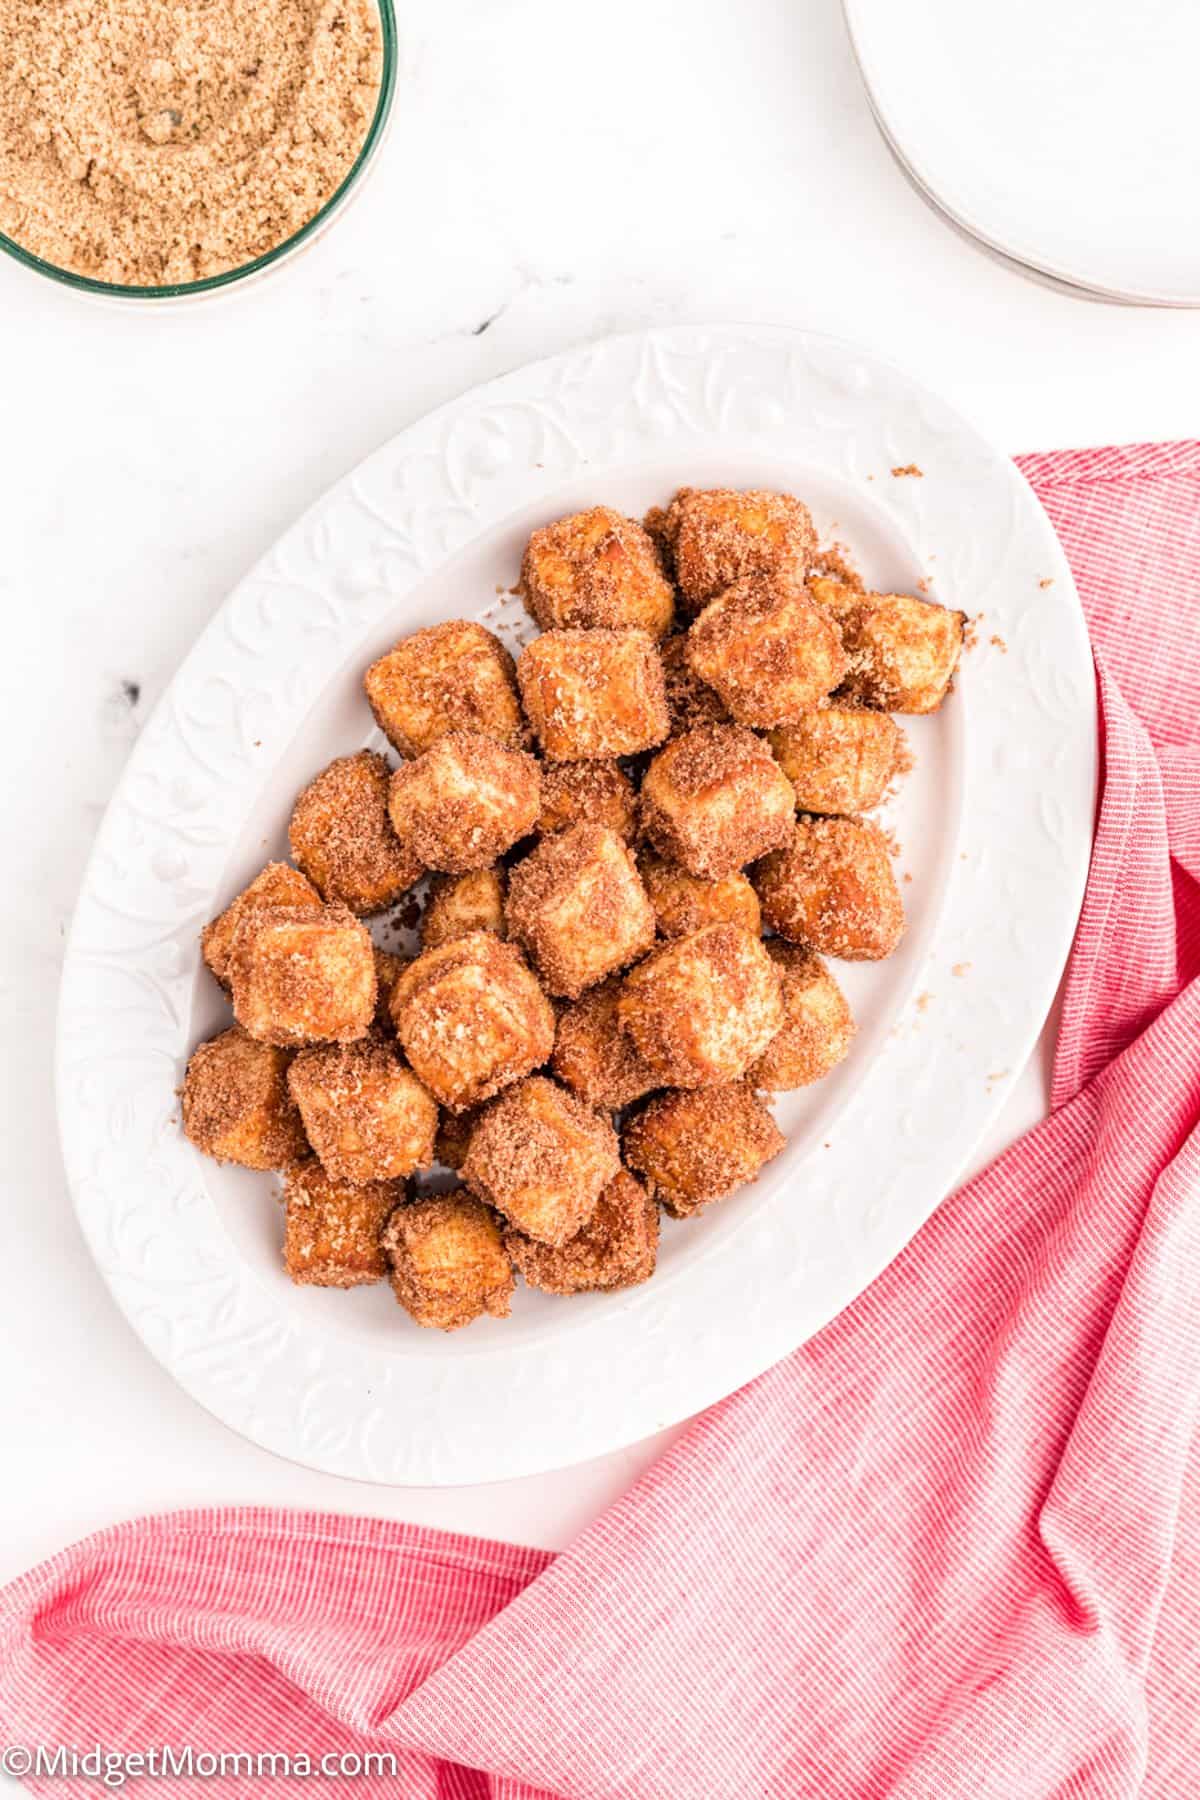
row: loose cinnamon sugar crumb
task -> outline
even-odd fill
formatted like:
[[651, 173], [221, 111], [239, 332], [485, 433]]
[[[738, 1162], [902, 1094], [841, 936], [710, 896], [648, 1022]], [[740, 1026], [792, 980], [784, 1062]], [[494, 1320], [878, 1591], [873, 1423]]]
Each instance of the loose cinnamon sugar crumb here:
[[975, 648], [978, 642], [978, 626], [984, 615], [980, 613], [968, 619], [963, 631], [963, 648], [966, 653]]
[[910, 477], [915, 478], [922, 478], [924, 473], [922, 469], [914, 463], [896, 466], [891, 469], [892, 476], [896, 478]]
[[243, 266], [286, 241], [318, 212], [346, 178], [370, 128], [381, 83], [382, 47], [378, 14], [369, 0], [185, 0], [56, 0], [52, 6], [0, 0], [0, 228], [37, 257], [87, 277], [136, 287], [191, 282]]
[[1041, 578], [1038, 584], [1039, 588], [1043, 590], [1048, 589], [1054, 585], [1054, 578]]
[[915, 1004], [918, 1013], [923, 1014], [926, 1012], [934, 997], [930, 992], [924, 992], [917, 997]]
[[1003, 637], [996, 634], [992, 634], [989, 640], [990, 644], [995, 647], [1003, 654], [1007, 653], [1007, 644]]
[[970, 961], [957, 963], [952, 966], [952, 976], [961, 978], [966, 975], [970, 970], [972, 966]]

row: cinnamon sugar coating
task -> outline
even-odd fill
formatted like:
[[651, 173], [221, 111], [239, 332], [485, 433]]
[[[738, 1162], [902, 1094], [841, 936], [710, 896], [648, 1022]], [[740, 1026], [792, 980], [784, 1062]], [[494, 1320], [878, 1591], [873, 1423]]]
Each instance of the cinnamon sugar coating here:
[[323, 1045], [298, 1052], [288, 1073], [288, 1088], [300, 1112], [308, 1139], [327, 1173], [336, 1181], [361, 1184], [402, 1179], [432, 1165], [439, 1110], [431, 1095], [404, 1064], [393, 1045], [372, 1037], [351, 1045]]
[[478, 733], [456, 731], [440, 736], [431, 748], [393, 772], [389, 792], [389, 813], [394, 830], [432, 870], [457, 873], [485, 869], [518, 840], [532, 831], [540, 811], [540, 773], [535, 758]]
[[499, 1092], [545, 1062], [553, 1049], [555, 1022], [553, 1010], [518, 949], [487, 932], [476, 932], [426, 951], [411, 964], [398, 981], [392, 1003], [393, 1018], [402, 1047], [415, 1072], [441, 1104], [459, 1112]]
[[229, 985], [228, 965], [234, 937], [239, 926], [251, 911], [270, 906], [302, 907], [316, 913], [322, 909], [321, 896], [311, 882], [301, 873], [282, 862], [272, 862], [265, 867], [222, 913], [203, 928], [201, 939], [203, 959], [216, 979], [227, 989]]
[[520, 747], [525, 738], [512, 657], [497, 637], [475, 622], [456, 619], [426, 628], [404, 639], [366, 671], [364, 689], [377, 723], [402, 757], [418, 757], [446, 733], [464, 731], [488, 735], [512, 747]]
[[654, 911], [658, 931], [664, 938], [684, 937], [710, 924], [727, 923], [738, 925], [757, 936], [762, 928], [758, 898], [747, 876], [736, 871], [718, 880], [708, 880], [694, 876], [651, 852], [644, 852], [638, 862], [644, 886]]
[[310, 782], [297, 799], [289, 827], [289, 843], [294, 860], [327, 901], [340, 901], [356, 914], [373, 914], [393, 904], [424, 873], [420, 860], [397, 836], [388, 817], [389, 767], [383, 755], [365, 750], [334, 760]]
[[631, 1037], [620, 1028], [618, 1004], [623, 985], [619, 976], [594, 987], [563, 1011], [558, 1021], [551, 1067], [555, 1076], [592, 1108], [618, 1111], [662, 1084], [656, 1071], [639, 1053]]
[[760, 490], [680, 489], [667, 510], [661, 527], [671, 552], [678, 588], [689, 610], [696, 613], [710, 600], [745, 576], [790, 572], [803, 579], [818, 546], [809, 510], [794, 496]]
[[752, 873], [767, 924], [785, 938], [827, 955], [852, 960], [874, 960], [886, 957], [896, 948], [904, 929], [903, 906], [889, 856], [887, 841], [879, 827], [867, 820], [800, 815], [788, 846], [765, 858]]
[[909, 595], [864, 593], [837, 581], [818, 579], [811, 584], [815, 597], [827, 609], [839, 628], [849, 663], [841, 694], [864, 705], [890, 712], [924, 714], [937, 710], [945, 697], [963, 648], [966, 614]]
[[905, 745], [901, 730], [889, 715], [866, 708], [833, 704], [808, 710], [797, 719], [768, 733], [771, 750], [795, 790], [798, 807], [803, 811], [824, 814], [857, 815], [880, 804], [892, 779], [900, 772]]
[[589, 1220], [602, 1191], [620, 1171], [618, 1139], [610, 1123], [554, 1081], [536, 1075], [516, 1085], [482, 1111], [461, 1170], [465, 1185], [503, 1214], [511, 1226], [539, 1242], [561, 1247]]
[[543, 767], [541, 781], [541, 810], [536, 829], [543, 838], [583, 822], [606, 826], [628, 841], [635, 837], [637, 810], [635, 789], [618, 763], [614, 760], [549, 763]]
[[787, 572], [747, 577], [728, 588], [707, 604], [687, 633], [687, 660], [693, 672], [718, 693], [733, 718], [741, 724], [764, 728], [788, 722], [816, 704], [835, 689], [848, 671], [838, 631], [825, 610], [810, 598], [802, 580]]
[[460, 1172], [469, 1147], [470, 1139], [481, 1112], [482, 1107], [473, 1107], [461, 1112], [455, 1113], [447, 1109], [442, 1109], [435, 1145], [436, 1161], [456, 1173]]
[[640, 804], [644, 834], [659, 852], [691, 874], [718, 880], [788, 841], [795, 807], [793, 790], [765, 744], [745, 727], [713, 725], [698, 727], [673, 740], [653, 759], [642, 783]]
[[675, 598], [655, 542], [639, 524], [608, 507], [595, 506], [532, 532], [521, 566], [521, 588], [527, 609], [542, 630], [640, 628], [659, 638], [671, 627]]
[[376, 976], [372, 942], [366, 930], [345, 907], [332, 904], [315, 913], [299, 907], [252, 908], [237, 929], [229, 961], [234, 1016], [249, 1034], [263, 1042], [291, 1048], [322, 1041], [353, 1042], [370, 1030], [377, 1001]]
[[729, 722], [730, 715], [719, 694], [696, 674], [687, 660], [688, 633], [682, 632], [667, 638], [660, 646], [660, 650], [672, 735], [679, 735], [699, 725]]
[[608, 760], [637, 754], [659, 744], [667, 737], [669, 722], [661, 661], [653, 639], [642, 630], [559, 630], [544, 632], [522, 651], [516, 670], [525, 708], [544, 755], [552, 761]]
[[782, 1027], [747, 1073], [752, 1086], [776, 1092], [802, 1088], [824, 1077], [846, 1057], [856, 1028], [842, 990], [818, 955], [807, 949], [772, 938], [765, 947], [781, 973], [784, 1020]]
[[182, 1128], [191, 1143], [209, 1157], [257, 1170], [281, 1169], [309, 1153], [302, 1119], [289, 1094], [287, 1079], [289, 1053], [276, 1047], [257, 1042], [236, 1025], [196, 1048], [188, 1063], [181, 1095]]
[[499, 863], [486, 868], [457, 875], [437, 876], [431, 884], [420, 926], [422, 949], [430, 949], [474, 931], [490, 931], [500, 936], [505, 934], [503, 912], [507, 873]]
[[511, 870], [505, 917], [510, 935], [525, 947], [548, 993], [572, 999], [642, 954], [654, 941], [655, 919], [629, 846], [606, 826], [581, 824], [546, 839]]
[[736, 925], [711, 925], [656, 951], [626, 977], [618, 1006], [619, 1023], [664, 1085], [681, 1088], [718, 1086], [740, 1078], [776, 1035], [784, 1020], [780, 974], [758, 938]]
[[406, 1196], [404, 1182], [353, 1184], [333, 1179], [315, 1157], [289, 1169], [284, 1186], [285, 1226], [284, 1265], [295, 1284], [342, 1288], [371, 1284], [383, 1279], [388, 1270], [381, 1237], [388, 1217]]
[[395, 1034], [390, 1009], [391, 1000], [397, 981], [412, 959], [375, 946], [373, 951], [377, 981], [377, 1001], [374, 1022], [375, 1029], [385, 1035]]
[[670, 1091], [652, 1097], [625, 1125], [622, 1134], [623, 1153], [628, 1167], [643, 1175], [650, 1190], [673, 1218], [686, 1218], [756, 1178], [765, 1164], [781, 1152], [786, 1142], [768, 1110], [749, 1085], [738, 1083], [700, 1091]]
[[448, 1194], [426, 1196], [395, 1210], [383, 1235], [395, 1297], [418, 1325], [451, 1332], [482, 1316], [507, 1317], [515, 1280], [498, 1224], [487, 1207], [461, 1189]]
[[563, 1245], [554, 1249], [511, 1229], [504, 1236], [504, 1244], [516, 1268], [530, 1286], [555, 1295], [570, 1295], [587, 1291], [616, 1291], [647, 1281], [655, 1270], [659, 1233], [658, 1206], [626, 1170], [621, 1170], [602, 1192], [587, 1223]]

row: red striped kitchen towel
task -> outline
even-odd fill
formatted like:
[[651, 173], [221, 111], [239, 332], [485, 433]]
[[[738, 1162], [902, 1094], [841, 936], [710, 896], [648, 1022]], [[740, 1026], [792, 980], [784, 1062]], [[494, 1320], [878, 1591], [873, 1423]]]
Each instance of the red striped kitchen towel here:
[[[845, 1800], [1085, 1800], [1134, 1795], [1190, 1800], [1200, 1793], [1200, 1462], [1193, 1453], [1200, 1358], [1200, 443], [1028, 457], [1022, 465], [1051, 514], [1077, 574], [1098, 655], [1105, 767], [1093, 867], [1066, 988], [1051, 1117], [948, 1202], [862, 1299], [811, 1343], [696, 1422], [628, 1494], [560, 1556], [375, 1521], [245, 1510], [192, 1513], [125, 1524], [62, 1552], [0, 1594], [0, 1740], [119, 1753], [189, 1745], [200, 1760], [166, 1790], [210, 1799], [269, 1794], [275, 1782], [233, 1769], [209, 1779], [204, 1755], [261, 1749], [335, 1760], [296, 1788], [421, 1800]], [[347, 1783], [358, 1759], [382, 1751], [397, 1767]], [[52, 1772], [29, 1782], [42, 1795], [81, 1791]]]

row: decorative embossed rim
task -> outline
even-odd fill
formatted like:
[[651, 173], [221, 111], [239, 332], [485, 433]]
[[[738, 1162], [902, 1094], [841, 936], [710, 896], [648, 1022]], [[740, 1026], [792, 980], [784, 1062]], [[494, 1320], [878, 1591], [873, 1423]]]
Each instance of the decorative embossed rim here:
[[[234, 591], [194, 647], [138, 741], [97, 838], [71, 931], [61, 991], [57, 1069], [60, 1125], [69, 1180], [85, 1236], [119, 1305], [156, 1357], [213, 1414], [276, 1454], [352, 1479], [435, 1486], [518, 1476], [600, 1455], [696, 1412], [752, 1378], [824, 1326], [889, 1263], [949, 1190], [1034, 1045], [1066, 958], [1087, 876], [1096, 772], [1095, 696], [1090, 651], [1070, 572], [1044, 513], [1019, 473], [940, 400], [867, 352], [785, 327], [680, 327], [610, 339], [518, 371], [466, 395], [402, 432], [314, 505]], [[174, 1093], [195, 1028], [198, 928], [229, 890], [238, 840], [260, 829], [271, 776], [398, 606], [518, 514], [572, 486], [603, 498], [606, 470], [721, 462], [810, 468], [859, 498], [961, 606], [987, 621], [954, 699], [958, 833], [936, 935], [908, 986], [908, 1015], [879, 1044], [844, 1106], [820, 1118], [821, 1146], [779, 1160], [730, 1228], [668, 1281], [571, 1307], [570, 1329], [464, 1339], [451, 1356], [408, 1329], [384, 1352], [341, 1330], [308, 1328], [285, 1303], [288, 1288], [247, 1265], [176, 1125]], [[914, 1021], [912, 1000], [926, 990], [940, 997], [928, 1021]], [[916, 462], [923, 480], [891, 480], [891, 467]]]

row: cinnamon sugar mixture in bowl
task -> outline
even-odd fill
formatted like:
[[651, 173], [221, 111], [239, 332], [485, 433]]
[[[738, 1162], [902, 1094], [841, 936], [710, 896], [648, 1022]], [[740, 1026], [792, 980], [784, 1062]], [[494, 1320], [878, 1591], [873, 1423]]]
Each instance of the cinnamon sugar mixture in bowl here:
[[327, 205], [354, 169], [379, 110], [385, 54], [376, 0], [0, 0], [0, 232], [43, 263], [91, 281], [135, 289], [190, 285], [241, 269], [285, 244]]

